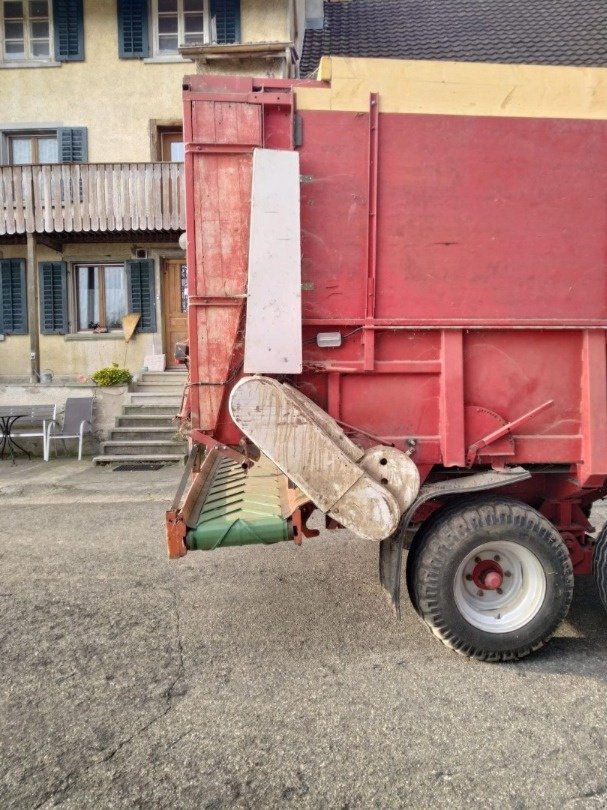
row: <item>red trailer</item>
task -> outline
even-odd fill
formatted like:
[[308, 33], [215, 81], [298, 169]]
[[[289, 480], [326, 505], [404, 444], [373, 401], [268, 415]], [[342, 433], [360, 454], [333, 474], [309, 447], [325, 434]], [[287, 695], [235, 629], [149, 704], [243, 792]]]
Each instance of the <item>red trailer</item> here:
[[436, 636], [460, 653], [489, 661], [514, 660], [542, 646], [568, 613], [575, 575], [595, 572], [603, 600], [607, 603], [607, 539], [591, 537], [590, 508], [607, 490], [607, 143], [606, 70], [339, 59], [323, 60], [318, 81], [190, 76], [184, 80], [190, 377], [185, 415], [191, 419], [192, 451], [184, 482], [167, 517], [168, 554], [174, 559], [193, 549], [304, 538], [318, 534], [306, 525], [313, 510], [323, 511], [327, 528], [346, 527], [362, 540], [379, 542], [380, 581], [399, 611], [402, 552], [406, 549], [406, 582], [414, 607]]

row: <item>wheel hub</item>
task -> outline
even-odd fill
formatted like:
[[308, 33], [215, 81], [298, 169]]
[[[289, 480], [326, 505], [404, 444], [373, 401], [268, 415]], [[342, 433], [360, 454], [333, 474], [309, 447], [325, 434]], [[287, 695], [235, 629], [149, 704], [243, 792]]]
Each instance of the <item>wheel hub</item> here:
[[464, 618], [475, 627], [486, 632], [501, 633], [516, 631], [530, 622], [540, 609], [546, 593], [546, 577], [538, 558], [529, 550], [512, 539], [487, 542], [478, 546], [467, 554], [461, 562], [454, 579], [454, 593], [456, 604]]
[[476, 586], [483, 590], [497, 590], [502, 587], [504, 578], [504, 573], [499, 563], [494, 560], [487, 559], [478, 561], [472, 570], [472, 579]]

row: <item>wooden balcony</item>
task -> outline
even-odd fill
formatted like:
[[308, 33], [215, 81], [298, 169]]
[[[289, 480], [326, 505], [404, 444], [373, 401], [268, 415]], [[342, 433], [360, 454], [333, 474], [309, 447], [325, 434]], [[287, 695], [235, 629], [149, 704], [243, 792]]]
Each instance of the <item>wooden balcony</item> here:
[[52, 164], [29, 166], [0, 166], [0, 237], [32, 233], [104, 233], [132, 231], [185, 231], [185, 213], [183, 163], [152, 163], [70, 164]]

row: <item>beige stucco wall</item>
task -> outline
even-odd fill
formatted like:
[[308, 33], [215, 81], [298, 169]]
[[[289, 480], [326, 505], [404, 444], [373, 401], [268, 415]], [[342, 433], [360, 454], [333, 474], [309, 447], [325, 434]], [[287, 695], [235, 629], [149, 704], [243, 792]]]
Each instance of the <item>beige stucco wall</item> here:
[[[105, 0], [84, 0], [85, 24], [85, 60], [81, 62], [67, 62], [58, 67], [10, 69], [0, 69], [0, 125], [17, 124], [41, 124], [88, 127], [90, 162], [147, 161], [151, 159], [149, 125], [151, 119], [169, 120], [182, 119], [181, 88], [183, 75], [196, 72], [195, 64], [188, 60], [170, 63], [152, 63], [141, 60], [118, 58], [116, 3]], [[289, 37], [287, 8], [289, 0], [242, 0], [241, 19], [243, 41], [283, 41]], [[252, 72], [244, 62], [244, 72]]]
[[292, 0], [251, 0], [241, 0], [241, 41], [246, 43], [255, 42], [283, 42], [291, 40], [292, 33], [290, 29], [289, 10]]

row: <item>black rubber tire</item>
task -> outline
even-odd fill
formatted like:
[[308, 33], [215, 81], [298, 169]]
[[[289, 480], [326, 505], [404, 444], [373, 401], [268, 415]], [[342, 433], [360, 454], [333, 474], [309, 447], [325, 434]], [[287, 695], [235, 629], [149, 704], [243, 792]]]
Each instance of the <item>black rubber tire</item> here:
[[[407, 582], [412, 603], [420, 618], [443, 643], [462, 655], [489, 662], [499, 662], [517, 660], [544, 646], [567, 615], [573, 594], [573, 570], [568, 549], [554, 526], [536, 510], [525, 504], [509, 498], [492, 495], [481, 495], [445, 506], [433, 514], [417, 533], [407, 561]], [[465, 619], [455, 602], [454, 583], [459, 564], [475, 548], [491, 540], [512, 541], [514, 533], [517, 542], [536, 555], [546, 575], [546, 592], [541, 607], [526, 625], [512, 632], [492, 633], [476, 628]]]
[[607, 612], [607, 524], [605, 524], [599, 533], [594, 550], [593, 557], [593, 574], [598, 590], [601, 602]]

